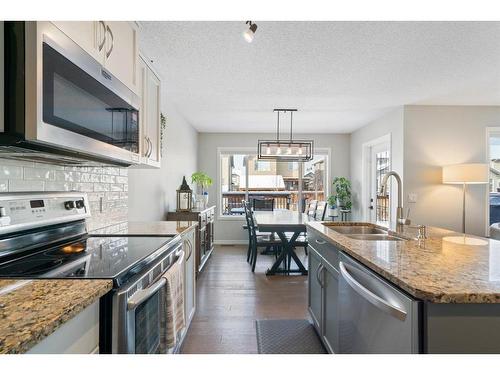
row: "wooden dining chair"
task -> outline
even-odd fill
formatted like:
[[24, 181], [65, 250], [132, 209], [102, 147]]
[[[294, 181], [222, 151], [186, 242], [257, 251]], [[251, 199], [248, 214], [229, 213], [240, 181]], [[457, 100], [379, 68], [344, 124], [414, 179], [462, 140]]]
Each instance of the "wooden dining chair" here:
[[255, 211], [273, 211], [274, 209], [274, 198], [254, 198], [252, 204], [254, 212]]
[[317, 205], [314, 217], [316, 220], [323, 221], [325, 220], [325, 217], [327, 209], [328, 206], [326, 201], [319, 201], [317, 204]]
[[307, 215], [312, 218], [314, 218], [316, 213], [316, 210], [318, 202], [317, 200], [311, 200], [309, 203], [307, 211]]
[[266, 248], [264, 249], [275, 248], [275, 256], [280, 250], [281, 244], [281, 240], [271, 235], [258, 235], [255, 224], [253, 213], [250, 212], [249, 217], [249, 230], [251, 238], [250, 242], [251, 246], [250, 255], [250, 261], [252, 268], [252, 272], [254, 272], [256, 264], [258, 252], [258, 248]]

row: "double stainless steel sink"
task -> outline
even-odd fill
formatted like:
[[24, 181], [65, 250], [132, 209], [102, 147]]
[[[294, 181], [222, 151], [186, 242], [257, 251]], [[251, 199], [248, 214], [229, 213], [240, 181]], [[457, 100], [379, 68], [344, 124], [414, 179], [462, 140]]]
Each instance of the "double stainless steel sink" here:
[[369, 225], [328, 225], [326, 222], [324, 225], [328, 226], [331, 229], [347, 237], [358, 240], [379, 241], [402, 241], [406, 239], [390, 234], [387, 230], [377, 227]]

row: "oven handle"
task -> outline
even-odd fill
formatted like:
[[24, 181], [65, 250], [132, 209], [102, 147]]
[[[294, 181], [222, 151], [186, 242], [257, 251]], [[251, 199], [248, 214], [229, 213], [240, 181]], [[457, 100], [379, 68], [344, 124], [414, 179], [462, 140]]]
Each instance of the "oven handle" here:
[[[159, 280], [147, 288], [138, 291], [128, 300], [127, 305], [127, 310], [133, 310], [136, 308], [160, 289], [165, 286], [166, 282], [165, 278], [161, 277]], [[182, 248], [174, 253], [177, 257], [175, 262], [182, 261], [184, 257], [184, 252]]]
[[161, 277], [159, 280], [149, 287], [145, 289], [140, 290], [133, 295], [127, 302], [127, 310], [133, 310], [150, 297], [160, 289], [165, 286], [166, 282], [165, 278]]

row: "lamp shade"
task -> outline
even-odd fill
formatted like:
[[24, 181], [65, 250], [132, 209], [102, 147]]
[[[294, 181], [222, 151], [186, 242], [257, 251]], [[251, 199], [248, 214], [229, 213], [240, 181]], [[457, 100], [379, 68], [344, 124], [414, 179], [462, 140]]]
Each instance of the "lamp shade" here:
[[489, 168], [488, 164], [478, 163], [471, 163], [469, 164], [460, 164], [444, 166], [442, 172], [443, 183], [448, 184], [485, 184], [489, 182]]

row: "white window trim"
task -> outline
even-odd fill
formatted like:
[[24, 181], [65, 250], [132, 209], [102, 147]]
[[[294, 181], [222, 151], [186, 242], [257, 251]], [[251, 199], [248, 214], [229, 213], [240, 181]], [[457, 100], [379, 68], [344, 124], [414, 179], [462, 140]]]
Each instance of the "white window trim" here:
[[[485, 138], [486, 147], [485, 148], [486, 159], [485, 162], [490, 166], [490, 143], [489, 143], [491, 135], [495, 133], [500, 133], [500, 127], [486, 127]], [[490, 227], [489, 223], [490, 219], [490, 213], [489, 192], [490, 194], [489, 183], [486, 188], [485, 201], [485, 236], [488, 237], [490, 236]]]
[[[218, 208], [217, 213], [217, 219], [221, 221], [245, 221], [244, 215], [236, 216], [238, 215], [223, 215], [221, 201], [222, 203], [221, 175], [221, 156], [224, 154], [234, 153], [239, 154], [257, 154], [255, 147], [217, 147], [217, 179], [216, 183]], [[327, 198], [330, 194], [330, 188], [331, 152], [331, 148], [325, 147], [314, 147], [318, 154], [323, 154], [327, 156], [327, 161], [325, 189], [325, 195]]]
[[[393, 165], [392, 134], [391, 132], [380, 137], [373, 139], [362, 144], [362, 195], [361, 193], [362, 201], [360, 205], [361, 211], [361, 216], [363, 221], [370, 222], [370, 212], [368, 208], [368, 204], [371, 194], [370, 190], [371, 182], [370, 183], [371, 175], [369, 165], [371, 161], [371, 148], [376, 145], [383, 143], [389, 143], [389, 149], [390, 153], [389, 158], [390, 165], [392, 171]], [[390, 204], [389, 211], [389, 223], [392, 223], [393, 213], [393, 199], [390, 199], [389, 204]], [[394, 194], [395, 184], [391, 184], [391, 197], [397, 196]]]

